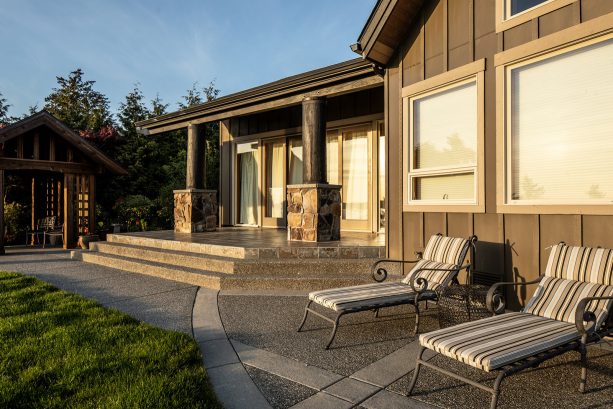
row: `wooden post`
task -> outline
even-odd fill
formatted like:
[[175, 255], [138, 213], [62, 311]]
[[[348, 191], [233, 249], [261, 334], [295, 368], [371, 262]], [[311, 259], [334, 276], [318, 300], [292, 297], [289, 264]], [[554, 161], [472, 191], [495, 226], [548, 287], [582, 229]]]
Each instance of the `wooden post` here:
[[33, 159], [35, 160], [39, 160], [40, 158], [40, 137], [39, 133], [35, 133], [33, 137]]
[[199, 126], [197, 125], [189, 124], [187, 131], [187, 158], [186, 181], [186, 189], [204, 189], [204, 158], [203, 139], [199, 132]]
[[308, 184], [313, 183], [327, 183], [326, 160], [326, 97], [310, 97], [303, 100], [302, 105], [303, 112], [302, 115], [303, 162], [303, 175], [304, 183]]
[[63, 191], [64, 203], [64, 248], [67, 249], [72, 247], [76, 241], [75, 234], [75, 222], [74, 218], [75, 214], [75, 175], [71, 174], [64, 174], [64, 187]]
[[[36, 179], [33, 175], [31, 183], [31, 229], [35, 231], [37, 227], [37, 223], [36, 200]], [[32, 235], [31, 245], [35, 245], [36, 235]]]
[[4, 213], [4, 170], [0, 170], [0, 197], [2, 200], [2, 205], [0, 208], [0, 254], [5, 254], [5, 250], [4, 245], [5, 241], [5, 236]]
[[88, 218], [89, 224], [88, 229], [90, 234], [95, 234], [96, 225], [95, 216], [96, 218], [95, 205], [95, 175], [89, 175], [89, 181], [88, 186], [89, 190], [88, 195]]

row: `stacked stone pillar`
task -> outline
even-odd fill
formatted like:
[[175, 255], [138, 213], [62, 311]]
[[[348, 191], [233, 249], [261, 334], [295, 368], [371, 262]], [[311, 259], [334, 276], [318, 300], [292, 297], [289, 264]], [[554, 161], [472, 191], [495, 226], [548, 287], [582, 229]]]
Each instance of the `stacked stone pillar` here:
[[289, 241], [305, 241], [312, 242], [340, 240], [341, 197], [340, 192], [341, 186], [328, 184], [326, 173], [326, 97], [311, 97], [305, 99], [302, 104], [303, 112], [302, 132], [303, 146], [303, 184], [287, 186], [288, 218], [287, 216], [288, 236]]
[[217, 194], [216, 190], [205, 189], [205, 151], [203, 129], [197, 125], [189, 124], [188, 129], [186, 183], [186, 190], [174, 190], [174, 212], [175, 232], [184, 233], [190, 233], [216, 230], [218, 209]]

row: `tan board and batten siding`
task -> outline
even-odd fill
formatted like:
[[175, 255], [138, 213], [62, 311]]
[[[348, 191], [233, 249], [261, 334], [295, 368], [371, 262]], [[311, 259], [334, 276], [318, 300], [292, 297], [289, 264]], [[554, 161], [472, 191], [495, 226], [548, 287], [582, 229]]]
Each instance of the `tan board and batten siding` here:
[[[388, 64], [385, 81], [386, 135], [391, 135], [387, 144], [388, 156], [387, 182], [389, 222], [387, 229], [389, 257], [412, 259], [415, 251], [420, 250], [429, 236], [438, 232], [455, 236], [477, 235], [480, 241], [476, 269], [482, 272], [502, 276], [507, 280], [526, 281], [536, 277], [544, 267], [548, 256], [547, 247], [560, 241], [575, 245], [613, 247], [613, 216], [585, 215], [501, 214], [496, 211], [496, 82], [494, 64], [495, 54], [613, 12], [613, 0], [578, 0], [512, 27], [496, 30], [496, 0], [440, 0], [426, 2], [414, 19], [405, 41]], [[402, 109], [401, 96], [402, 88], [482, 58], [486, 59], [485, 82], [485, 213], [404, 212], [403, 207]], [[533, 292], [534, 288], [518, 292], [520, 304]]]

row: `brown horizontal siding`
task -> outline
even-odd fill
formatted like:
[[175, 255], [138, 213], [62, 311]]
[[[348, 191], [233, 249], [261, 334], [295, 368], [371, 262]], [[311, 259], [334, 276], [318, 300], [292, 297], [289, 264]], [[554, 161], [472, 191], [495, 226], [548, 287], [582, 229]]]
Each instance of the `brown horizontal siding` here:
[[[494, 59], [496, 53], [534, 40], [591, 19], [613, 12], [613, 0], [581, 0], [500, 33], [495, 32], [495, 2], [491, 0], [440, 0], [428, 2], [422, 9], [415, 25], [410, 29], [405, 43], [400, 46], [387, 72], [386, 85], [386, 121], [389, 152], [388, 162], [388, 243], [390, 255], [413, 259], [415, 251], [420, 251], [430, 235], [439, 232], [455, 236], [477, 235], [479, 239], [475, 269], [483, 274], [514, 281], [528, 281], [538, 276], [547, 261], [549, 246], [561, 241], [577, 245], [613, 247], [613, 216], [572, 215], [496, 214], [496, 105]], [[400, 88], [482, 58], [486, 58], [485, 85], [485, 128], [486, 212], [481, 214], [464, 213], [402, 212], [402, 147], [402, 126], [399, 99]], [[513, 307], [518, 308], [535, 291], [533, 286], [527, 289], [509, 290], [508, 295]]]

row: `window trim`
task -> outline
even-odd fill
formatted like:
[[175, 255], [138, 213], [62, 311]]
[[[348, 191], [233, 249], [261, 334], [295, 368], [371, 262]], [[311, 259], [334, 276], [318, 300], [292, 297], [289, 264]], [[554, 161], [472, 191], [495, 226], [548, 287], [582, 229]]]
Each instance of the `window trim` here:
[[549, 13], [573, 3], [577, 2], [579, 0], [549, 0], [524, 11], [509, 17], [506, 16], [509, 2], [511, 0], [496, 0], [496, 32], [498, 33], [512, 28]]
[[507, 79], [511, 69], [560, 55], [613, 38], [613, 13], [604, 16], [550, 35], [546, 40], [538, 40], [495, 55], [496, 75], [496, 147], [496, 166], [497, 190], [496, 197], [498, 213], [517, 214], [580, 214], [613, 215], [613, 203], [602, 203], [566, 204], [531, 201], [509, 201], [509, 182], [510, 173], [508, 168], [511, 154], [509, 147], [508, 128], [511, 121], [507, 120], [508, 116], [509, 81]]
[[[481, 213], [485, 212], [485, 179], [484, 156], [484, 120], [485, 116], [484, 95], [484, 85], [485, 59], [481, 59], [403, 88], [401, 93], [402, 101], [403, 139], [403, 212], [410, 212], [463, 212]], [[423, 171], [412, 172], [411, 128], [410, 128], [412, 111], [409, 102], [414, 98], [434, 94], [472, 81], [476, 83], [477, 99], [477, 152], [476, 165], [438, 168], [442, 171], [438, 172], [433, 168]], [[475, 179], [475, 200], [469, 202], [465, 200], [449, 201], [410, 200], [411, 185], [415, 177], [420, 177], [467, 173], [462, 170], [474, 171]]]

